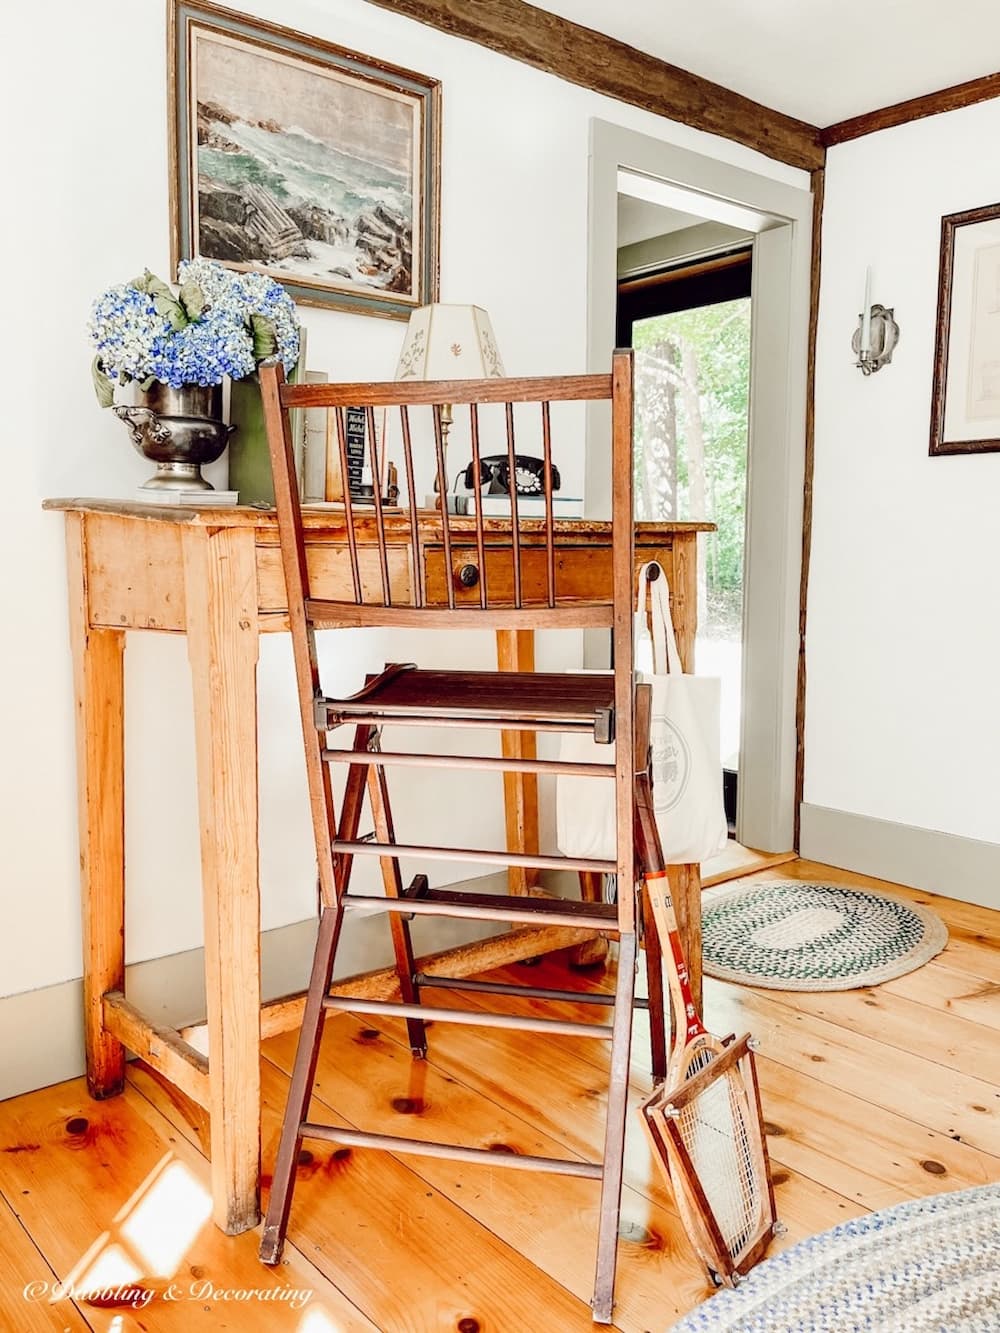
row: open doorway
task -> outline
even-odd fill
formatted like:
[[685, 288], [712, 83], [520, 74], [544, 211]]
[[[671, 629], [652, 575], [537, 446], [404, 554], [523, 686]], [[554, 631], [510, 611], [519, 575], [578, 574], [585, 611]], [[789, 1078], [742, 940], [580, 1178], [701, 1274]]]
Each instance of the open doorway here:
[[[736, 837], [740, 844], [772, 854], [793, 848], [795, 816], [796, 698], [800, 645], [799, 621], [812, 211], [811, 182], [805, 173], [773, 166], [773, 174], [743, 168], [595, 118], [591, 124], [588, 250], [588, 369], [606, 370], [615, 341], [619, 249], [619, 204], [622, 196], [684, 215], [655, 235], [675, 239], [690, 227], [706, 227], [704, 250], [671, 258], [706, 259], [729, 247], [730, 234], [719, 243], [717, 228], [737, 229], [751, 253], [751, 295], [748, 451], [742, 621], [742, 644]], [[588, 511], [599, 517], [610, 504], [597, 464], [607, 421], [593, 410], [587, 416], [586, 501]], [[696, 649], [698, 671], [706, 669], [700, 643]]]
[[739, 780], [743, 674], [743, 598], [751, 340], [752, 235], [622, 193], [618, 208], [618, 280], [616, 344], [635, 351], [635, 508], [637, 520], [707, 520], [716, 524], [716, 532], [699, 534], [697, 660], [699, 672], [721, 679], [721, 754], [729, 835], [735, 834]]

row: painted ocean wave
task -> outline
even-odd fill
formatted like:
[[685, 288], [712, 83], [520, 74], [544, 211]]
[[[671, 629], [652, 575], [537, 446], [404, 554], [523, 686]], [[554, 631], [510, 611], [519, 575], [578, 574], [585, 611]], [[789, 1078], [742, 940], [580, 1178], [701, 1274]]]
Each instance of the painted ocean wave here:
[[406, 216], [412, 211], [412, 194], [408, 175], [381, 163], [369, 162], [328, 145], [310, 135], [286, 130], [278, 132], [236, 121], [228, 124], [213, 121], [210, 126], [220, 140], [227, 141], [242, 151], [231, 152], [203, 143], [198, 150], [199, 173], [219, 183], [234, 186], [248, 181], [265, 186], [281, 204], [314, 204], [351, 222], [380, 203]]
[[379, 161], [376, 150], [367, 158], [337, 148], [298, 126], [284, 127], [274, 120], [246, 121], [231, 115], [222, 103], [198, 102], [198, 187], [197, 252], [228, 263], [259, 265], [312, 279], [322, 288], [378, 289], [408, 297], [414, 290], [413, 239], [414, 183], [410, 171]]

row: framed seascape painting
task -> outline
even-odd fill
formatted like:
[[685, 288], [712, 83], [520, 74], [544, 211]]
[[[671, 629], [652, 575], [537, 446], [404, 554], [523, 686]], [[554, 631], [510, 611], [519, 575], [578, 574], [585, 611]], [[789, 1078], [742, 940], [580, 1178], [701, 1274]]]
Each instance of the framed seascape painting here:
[[944, 217], [942, 223], [937, 329], [931, 423], [930, 454], [935, 455], [1000, 451], [1000, 203]]
[[282, 282], [296, 301], [405, 320], [413, 308], [436, 301], [438, 285], [440, 86], [436, 80], [386, 64], [308, 36], [210, 4], [168, 0], [170, 70], [172, 262], [201, 254], [234, 268], [265, 272]]

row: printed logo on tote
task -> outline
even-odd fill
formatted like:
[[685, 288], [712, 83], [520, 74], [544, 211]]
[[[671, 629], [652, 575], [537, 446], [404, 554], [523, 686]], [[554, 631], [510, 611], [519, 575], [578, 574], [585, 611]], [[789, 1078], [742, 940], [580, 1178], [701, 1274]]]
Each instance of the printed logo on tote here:
[[654, 776], [654, 804], [657, 811], [670, 811], [680, 802], [686, 790], [691, 774], [691, 755], [690, 748], [681, 731], [667, 718], [655, 718], [651, 728], [652, 768]]

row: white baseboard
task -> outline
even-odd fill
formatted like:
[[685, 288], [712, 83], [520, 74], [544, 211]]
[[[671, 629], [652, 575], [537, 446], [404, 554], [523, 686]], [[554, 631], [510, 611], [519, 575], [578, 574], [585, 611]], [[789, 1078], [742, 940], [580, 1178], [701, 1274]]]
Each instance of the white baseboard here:
[[[76, 1077], [85, 1072], [82, 979], [0, 998], [0, 1100]], [[131, 1002], [151, 1019], [177, 1028], [205, 1017], [204, 950], [199, 949], [130, 965], [126, 970], [126, 991]], [[262, 995], [273, 999], [307, 988], [317, 925], [314, 918], [261, 933]], [[382, 917], [358, 913], [338, 954], [336, 976], [345, 976], [392, 964], [391, 938]], [[438, 951], [496, 933], [496, 924], [438, 918], [413, 921], [414, 948], [417, 955]], [[503, 872], [466, 882], [471, 890], [503, 892], [507, 875]]]
[[1000, 844], [988, 842], [803, 803], [801, 810], [800, 855], [805, 858], [990, 908], [1000, 909]]

